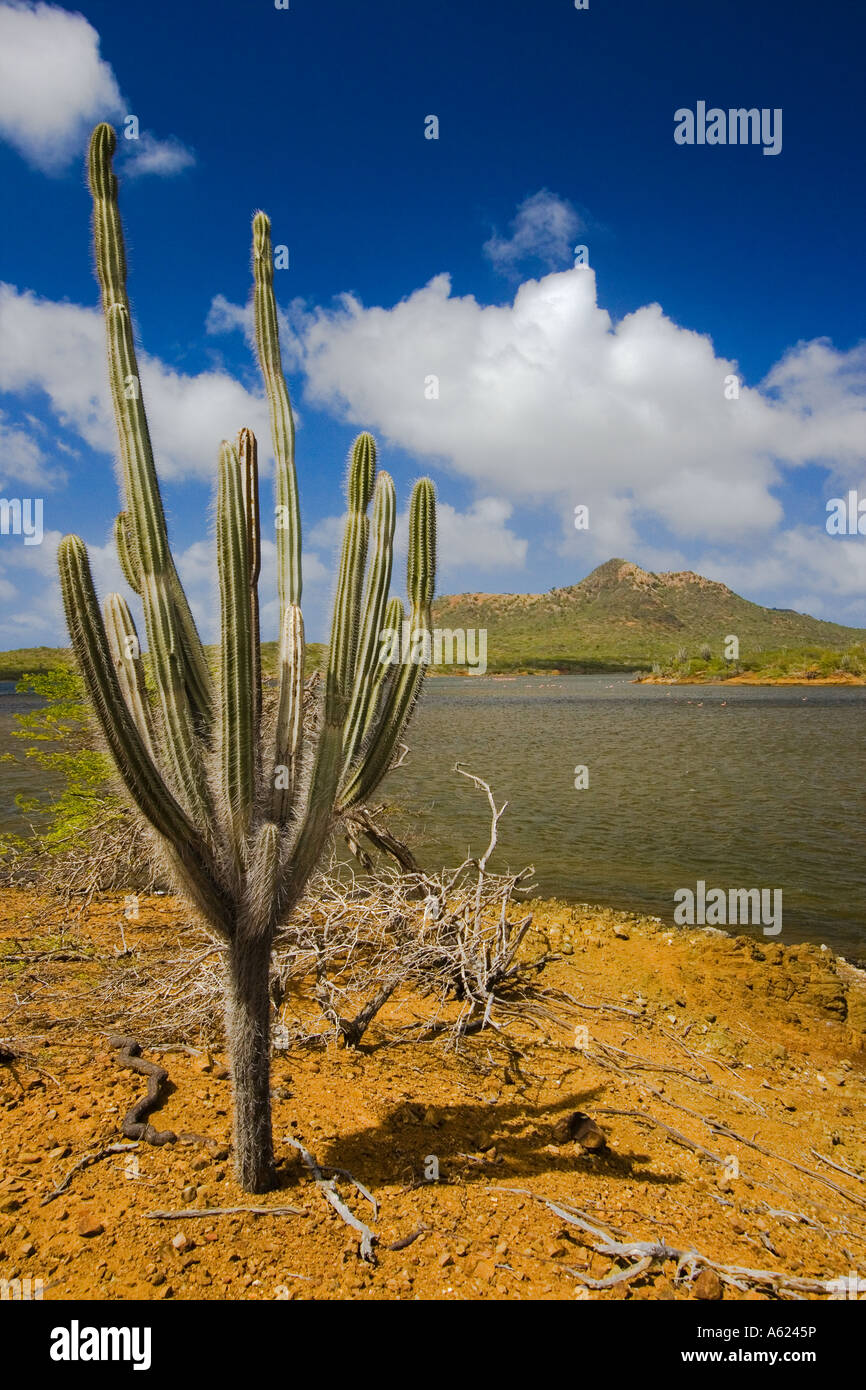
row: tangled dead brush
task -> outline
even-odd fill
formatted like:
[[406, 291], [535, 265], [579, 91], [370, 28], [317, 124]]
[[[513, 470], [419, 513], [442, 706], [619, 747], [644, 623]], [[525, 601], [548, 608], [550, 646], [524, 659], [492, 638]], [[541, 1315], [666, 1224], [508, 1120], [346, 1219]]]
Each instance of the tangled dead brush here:
[[[499, 821], [508, 803], [498, 807], [488, 783], [457, 766], [456, 770], [486, 794], [491, 814], [489, 843], [480, 858], [467, 858], [454, 871], [431, 874], [418, 868], [380, 867], [375, 874], [351, 872], [334, 859], [316, 876], [292, 923], [275, 938], [270, 984], [275, 1049], [321, 1044], [335, 1037], [348, 1047], [359, 1047], [375, 1019], [382, 1038], [437, 1037], [456, 1049], [463, 1037], [488, 1027], [501, 1031], [510, 1018], [564, 1026], [573, 1010], [567, 995], [541, 987], [537, 977], [550, 955], [521, 952], [533, 919], [524, 902], [532, 869], [496, 874], [488, 867], [496, 846]], [[215, 939], [174, 957], [168, 969], [151, 969], [144, 981], [134, 960], [112, 986], [115, 1007], [122, 1008], [125, 1026], [142, 1038], [213, 1044], [220, 1039], [224, 944]], [[391, 835], [369, 814], [356, 829], [379, 847]], [[405, 845], [397, 858], [415, 863]]]

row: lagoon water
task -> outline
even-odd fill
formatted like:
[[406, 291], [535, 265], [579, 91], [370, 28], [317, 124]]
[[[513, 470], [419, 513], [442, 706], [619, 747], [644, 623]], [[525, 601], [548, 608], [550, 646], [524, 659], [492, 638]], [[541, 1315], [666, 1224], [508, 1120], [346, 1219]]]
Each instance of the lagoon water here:
[[[410, 757], [387, 779], [379, 799], [396, 807], [395, 825], [409, 826], [416, 855], [429, 868], [455, 864], [467, 853], [484, 851], [490, 819], [484, 796], [453, 770], [456, 760], [491, 784], [499, 803], [508, 800], [492, 868], [533, 866], [540, 894], [648, 912], [673, 922], [674, 892], [704, 880], [708, 888], [777, 888], [783, 892], [783, 928], [776, 941], [817, 940], [866, 965], [866, 897], [863, 868], [866, 841], [866, 687], [677, 687], [634, 685], [623, 676], [440, 678], [430, 680], [410, 734]], [[22, 825], [14, 810], [14, 794], [46, 785], [38, 769], [0, 763], [0, 830]], [[36, 703], [0, 684], [0, 753], [11, 749], [12, 713]], [[588, 767], [589, 788], [575, 789], [575, 767]]]

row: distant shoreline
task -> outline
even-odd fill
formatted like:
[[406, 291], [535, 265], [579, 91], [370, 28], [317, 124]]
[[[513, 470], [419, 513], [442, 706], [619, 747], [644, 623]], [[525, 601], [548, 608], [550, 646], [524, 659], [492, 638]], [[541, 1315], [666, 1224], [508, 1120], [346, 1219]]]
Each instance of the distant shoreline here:
[[757, 673], [748, 673], [724, 678], [707, 678], [700, 675], [673, 677], [651, 675], [635, 677], [632, 683], [638, 683], [662, 685], [690, 685], [713, 686], [743, 685], [758, 686], [866, 686], [866, 677], [846, 673], [830, 677], [819, 677], [809, 678], [802, 676], [768, 677]]

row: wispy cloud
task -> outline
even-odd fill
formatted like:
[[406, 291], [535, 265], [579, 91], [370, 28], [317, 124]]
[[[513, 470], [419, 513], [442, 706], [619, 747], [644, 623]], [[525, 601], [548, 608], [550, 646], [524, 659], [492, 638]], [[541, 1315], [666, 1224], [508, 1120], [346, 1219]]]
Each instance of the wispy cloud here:
[[7, 492], [9, 480], [28, 487], [46, 490], [56, 487], [65, 481], [66, 475], [64, 470], [50, 466], [43, 446], [35, 436], [36, 431], [42, 429], [38, 422], [32, 423], [29, 430], [10, 424], [5, 413], [0, 410], [0, 492]]
[[571, 263], [574, 240], [584, 226], [581, 219], [571, 203], [544, 189], [523, 200], [511, 225], [511, 234], [506, 237], [495, 234], [483, 245], [484, 253], [498, 271], [505, 273], [513, 273], [534, 263], [548, 270], [561, 269], [566, 262]]
[[136, 177], [144, 175], [167, 177], [173, 176], [194, 165], [196, 161], [195, 153], [174, 136], [161, 140], [147, 132], [143, 132], [138, 140], [129, 142], [128, 148], [131, 152], [123, 165], [123, 175]]

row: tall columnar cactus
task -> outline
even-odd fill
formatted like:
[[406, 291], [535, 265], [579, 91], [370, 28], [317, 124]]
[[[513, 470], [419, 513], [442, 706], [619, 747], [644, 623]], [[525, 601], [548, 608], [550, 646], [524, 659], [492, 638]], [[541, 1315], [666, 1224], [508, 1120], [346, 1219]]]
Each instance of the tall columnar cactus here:
[[[129, 796], [153, 832], [154, 844], [179, 891], [228, 946], [227, 1024], [235, 1099], [235, 1153], [238, 1178], [248, 1191], [265, 1191], [274, 1180], [269, 1092], [269, 965], [274, 932], [295, 908], [341, 816], [370, 797], [389, 768], [421, 686], [429, 653], [430, 610], [435, 576], [435, 498], [430, 481], [418, 482], [411, 499], [408, 574], [410, 642], [417, 661], [382, 664], [380, 635], [404, 623], [402, 603], [388, 599], [395, 520], [394, 486], [387, 472], [376, 473], [376, 443], [364, 432], [351, 447], [347, 485], [348, 507], [325, 675], [319, 734], [314, 748], [304, 748], [304, 631], [301, 613], [301, 538], [291, 402], [281, 366], [269, 219], [259, 212], [252, 223], [256, 345], [269, 401], [276, 468], [276, 541], [279, 601], [278, 692], [274, 717], [263, 721], [258, 598], [260, 523], [256, 438], [246, 429], [219, 449], [216, 525], [221, 624], [218, 670], [212, 673], [172, 558], [138, 373], [126, 285], [126, 260], [112, 162], [116, 134], [104, 123], [92, 133], [89, 158], [96, 264], [106, 323], [110, 380], [119, 441], [126, 504], [114, 533], [124, 577], [141, 600], [149, 655], [149, 685], [132, 616], [123, 597], [111, 593], [100, 613], [84, 543], [73, 535], [60, 542], [59, 565], [64, 604], [73, 647], [110, 753]], [[367, 511], [373, 502], [372, 539]]]

